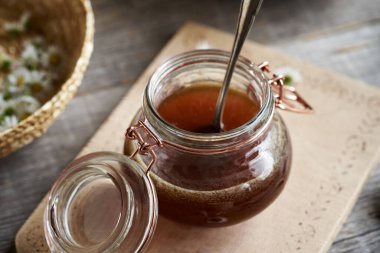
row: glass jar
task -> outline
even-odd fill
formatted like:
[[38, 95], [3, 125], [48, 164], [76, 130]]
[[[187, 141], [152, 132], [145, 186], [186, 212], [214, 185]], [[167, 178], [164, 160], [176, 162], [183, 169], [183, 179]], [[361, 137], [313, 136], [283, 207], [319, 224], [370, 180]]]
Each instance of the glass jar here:
[[124, 155], [110, 152], [93, 153], [79, 158], [66, 168], [55, 183], [50, 193], [44, 217], [44, 230], [49, 247], [52, 252], [143, 252], [151, 239], [157, 223], [158, 205], [162, 215], [178, 221], [204, 226], [224, 226], [244, 220], [260, 212], [272, 202], [281, 192], [289, 175], [291, 160], [291, 144], [287, 130], [275, 107], [296, 112], [312, 112], [311, 108], [298, 94], [294, 89], [283, 85], [282, 77], [274, 75], [269, 79], [264, 73], [268, 68], [266, 63], [256, 66], [244, 57], [239, 57], [231, 84], [231, 88], [244, 92], [252, 99], [259, 102], [261, 109], [255, 117], [245, 124], [230, 131], [212, 134], [201, 134], [184, 131], [169, 124], [158, 114], [156, 108], [165, 98], [177, 90], [201, 83], [222, 83], [229, 56], [227, 52], [216, 50], [201, 50], [181, 54], [167, 61], [153, 74], [145, 90], [143, 107], [136, 115], [126, 133]]
[[[153, 157], [137, 155], [136, 157], [142, 166], [148, 167], [152, 158], [151, 174], [159, 200], [160, 213], [164, 216], [181, 222], [204, 226], [221, 226], [233, 224], [254, 216], [268, 206], [282, 191], [289, 175], [292, 151], [288, 132], [283, 121], [275, 109], [276, 105], [288, 109], [299, 110], [291, 103], [283, 103], [284, 99], [283, 94], [273, 95], [272, 86], [282, 93], [281, 77], [275, 76], [269, 80], [260, 68], [267, 69], [266, 63], [258, 67], [242, 56], [238, 59], [230, 87], [244, 93], [252, 99], [259, 102], [261, 108], [258, 114], [247, 123], [233, 130], [221, 133], [205, 134], [190, 132], [177, 128], [164, 120], [159, 114], [156, 109], [163, 100], [178, 90], [191, 86], [222, 83], [229, 58], [229, 53], [217, 50], [200, 50], [182, 54], [166, 62], [152, 76], [145, 91], [142, 110], [138, 112], [131, 124], [137, 127], [142, 121], [151, 133], [141, 138], [150, 141]], [[130, 155], [139, 148], [139, 143], [134, 141], [133, 135], [130, 131], [126, 139], [124, 153]]]

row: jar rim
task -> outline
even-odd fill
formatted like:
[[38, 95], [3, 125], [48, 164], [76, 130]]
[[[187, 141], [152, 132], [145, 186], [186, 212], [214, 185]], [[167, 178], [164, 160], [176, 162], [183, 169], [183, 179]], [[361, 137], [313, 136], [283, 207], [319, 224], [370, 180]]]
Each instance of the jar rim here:
[[[127, 239], [135, 218], [135, 198], [132, 192], [133, 187], [136, 187], [137, 182], [129, 183], [126, 178], [121, 175], [109, 162], [116, 162], [120, 163], [127, 168], [135, 171], [143, 177], [141, 182], [148, 193], [146, 197], [147, 205], [149, 209], [146, 217], [147, 221], [147, 225], [143, 232], [137, 240], [136, 250], [143, 250], [149, 243], [156, 227], [157, 221], [158, 206], [156, 192], [152, 182], [150, 178], [139, 164], [126, 156], [112, 152], [94, 152], [77, 159], [64, 169], [58, 179], [53, 186], [49, 194], [48, 203], [45, 210], [44, 219], [44, 228], [47, 241], [50, 249], [57, 249], [63, 252], [70, 252], [74, 250], [77, 252], [98, 252], [99, 247], [104, 247], [102, 252], [112, 252]], [[113, 228], [111, 234], [94, 246], [83, 247], [72, 242], [71, 236], [66, 234], [71, 232], [66, 231], [60, 227], [60, 223], [69, 223], [66, 221], [60, 221], [62, 215], [67, 215], [68, 212], [60, 210], [56, 206], [58, 201], [63, 201], [63, 204], [69, 206], [73, 200], [71, 196], [64, 198], [66, 189], [73, 190], [73, 186], [78, 187], [87, 176], [77, 179], [78, 174], [88, 167], [90, 167], [94, 170], [98, 170], [95, 167], [102, 163], [108, 165], [108, 167], [98, 169], [107, 176], [108, 176], [119, 190], [125, 192], [121, 196], [121, 204], [120, 208], [121, 212], [117, 222]]]
[[[272, 90], [263, 72], [253, 63], [247, 58], [243, 56], [239, 56], [237, 64], [245, 68], [246, 72], [252, 76], [252, 81], [256, 77], [260, 79], [261, 83], [261, 87], [264, 95], [262, 98], [262, 104], [258, 113], [251, 120], [236, 128], [228, 131], [217, 133], [197, 133], [178, 128], [161, 117], [153, 103], [154, 93], [154, 87], [159, 84], [162, 79], [167, 75], [178, 70], [187, 62], [193, 61], [198, 64], [201, 61], [207, 62], [211, 59], [221, 59], [226, 63], [226, 67], [231, 53], [226, 51], [217, 49], [202, 49], [200, 50], [195, 50], [182, 53], [170, 58], [155, 71], [149, 80], [145, 90], [143, 103], [144, 103], [143, 111], [149, 122], [153, 119], [158, 122], [160, 126], [164, 127], [167, 132], [182, 139], [190, 140], [194, 142], [204, 143], [206, 141], [211, 145], [225, 141], [231, 140], [247, 132], [257, 129], [256, 134], [250, 139], [255, 139], [269, 125], [264, 121], [269, 121], [273, 116], [275, 105]], [[186, 141], [180, 141], [182, 144], [186, 145]], [[256, 129], [261, 123], [263, 126]], [[170, 141], [165, 140], [170, 143]]]

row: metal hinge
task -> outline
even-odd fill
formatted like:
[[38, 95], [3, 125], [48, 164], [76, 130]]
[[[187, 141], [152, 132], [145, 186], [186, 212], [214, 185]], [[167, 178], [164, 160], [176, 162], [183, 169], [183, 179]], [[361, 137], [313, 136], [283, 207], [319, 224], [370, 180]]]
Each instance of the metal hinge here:
[[[300, 113], [313, 113], [314, 111], [310, 104], [304, 99], [300, 95], [294, 87], [284, 85], [284, 76], [280, 75], [272, 74], [272, 77], [268, 78], [268, 82], [271, 86], [276, 100], [276, 107], [283, 110]], [[265, 61], [257, 66], [265, 73], [271, 73], [268, 62]]]

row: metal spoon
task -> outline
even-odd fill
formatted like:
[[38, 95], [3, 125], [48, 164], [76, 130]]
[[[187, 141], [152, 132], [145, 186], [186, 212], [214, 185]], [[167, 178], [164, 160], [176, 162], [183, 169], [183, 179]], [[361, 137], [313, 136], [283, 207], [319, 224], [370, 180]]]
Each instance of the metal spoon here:
[[247, 36], [252, 25], [261, 6], [263, 0], [242, 0], [235, 38], [231, 56], [227, 69], [221, 90], [220, 90], [217, 102], [212, 126], [215, 132], [223, 132], [223, 123], [222, 116], [224, 109], [225, 102], [225, 98], [227, 93], [237, 60]]

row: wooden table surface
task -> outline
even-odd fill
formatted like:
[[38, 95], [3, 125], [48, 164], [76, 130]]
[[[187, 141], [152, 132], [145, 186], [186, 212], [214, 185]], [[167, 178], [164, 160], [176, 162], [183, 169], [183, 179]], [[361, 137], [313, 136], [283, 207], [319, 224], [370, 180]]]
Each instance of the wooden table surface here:
[[[206, 0], [200, 1], [174, 0], [93, 0], [96, 22], [95, 50], [87, 73], [78, 94], [63, 113], [45, 135], [28, 146], [7, 157], [0, 160], [0, 252], [14, 252], [14, 238], [17, 231], [49, 189], [63, 167], [76, 156], [83, 146], [160, 49], [184, 22], [191, 20], [231, 32], [234, 30], [239, 4], [239, 0]], [[250, 37], [258, 42], [275, 47], [290, 54], [320, 66], [326, 67], [376, 86], [380, 88], [380, 0], [316, 0], [312, 1], [298, 0], [265, 0], [263, 6]], [[372, 173], [347, 221], [332, 246], [329, 252], [379, 252], [380, 244], [380, 166]]]

